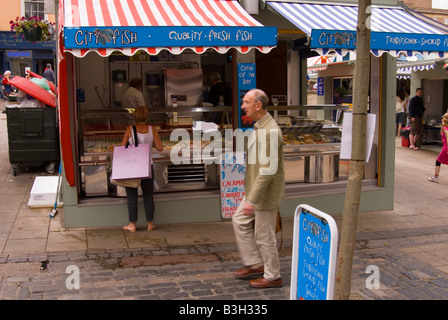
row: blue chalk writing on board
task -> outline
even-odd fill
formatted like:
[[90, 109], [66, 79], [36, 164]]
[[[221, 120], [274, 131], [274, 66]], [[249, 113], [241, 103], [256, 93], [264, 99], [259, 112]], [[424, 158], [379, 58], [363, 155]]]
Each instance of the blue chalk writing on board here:
[[299, 219], [299, 239], [297, 281], [297, 299], [302, 300], [325, 300], [327, 296], [329, 268], [331, 233], [328, 223], [302, 210]]

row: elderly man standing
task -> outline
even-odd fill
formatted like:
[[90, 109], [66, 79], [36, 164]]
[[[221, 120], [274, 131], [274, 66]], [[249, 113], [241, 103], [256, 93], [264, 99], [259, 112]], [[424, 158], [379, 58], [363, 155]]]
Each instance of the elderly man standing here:
[[241, 202], [232, 219], [238, 247], [242, 261], [245, 267], [234, 272], [235, 277], [239, 279], [250, 279], [261, 275], [261, 277], [250, 281], [249, 286], [257, 288], [281, 287], [282, 283], [277, 245], [275, 235], [276, 220], [279, 205], [283, 199], [285, 184], [283, 157], [283, 137], [280, 129], [275, 121], [266, 109], [269, 99], [263, 91], [258, 89], [252, 89], [244, 95], [242, 107], [248, 117], [257, 122], [248, 143], [247, 164], [245, 178], [245, 197]]

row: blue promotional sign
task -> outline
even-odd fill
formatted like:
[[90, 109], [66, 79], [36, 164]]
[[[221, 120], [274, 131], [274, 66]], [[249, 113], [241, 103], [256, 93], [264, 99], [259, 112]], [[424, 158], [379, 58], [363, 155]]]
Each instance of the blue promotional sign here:
[[448, 51], [448, 35], [428, 34], [416, 34], [398, 33], [372, 32], [371, 37], [371, 49], [382, 50], [397, 50], [420, 51]]
[[332, 217], [314, 208], [307, 205], [299, 205], [295, 213], [293, 250], [290, 300], [329, 300], [333, 298], [335, 270], [336, 264], [338, 233], [336, 223]]
[[347, 49], [356, 49], [356, 40], [357, 36], [356, 31], [338, 30], [323, 30], [313, 29], [311, 35], [311, 48], [324, 48]]
[[235, 153], [226, 153], [221, 155], [220, 164], [220, 176], [221, 206], [222, 218], [227, 219], [231, 218], [236, 211], [242, 199], [245, 195], [245, 190], [244, 186], [246, 167], [246, 153], [242, 152], [237, 152]]
[[10, 58], [31, 58], [31, 52], [29, 51], [10, 51], [6, 53], [6, 56]]
[[[371, 32], [371, 50], [395, 50], [418, 51], [448, 51], [448, 35], [436, 34], [421, 34], [403, 33], [381, 32]], [[356, 49], [356, 40], [357, 36], [356, 31], [330, 30], [312, 30], [311, 37], [311, 48], [323, 48], [346, 49]]]
[[69, 49], [98, 48], [148, 47], [189, 47], [193, 46], [197, 47], [222, 46], [275, 46], [277, 43], [277, 27], [245, 27], [193, 26], [189, 27], [181, 26], [149, 26], [147, 27], [68, 27], [64, 28], [65, 42], [65, 47]]
[[238, 63], [238, 84], [239, 106], [239, 128], [245, 130], [253, 127], [253, 125], [255, 122], [245, 115], [245, 112], [241, 110], [242, 101], [246, 93], [251, 89], [256, 88], [256, 67], [255, 63]]
[[317, 95], [319, 96], [323, 96], [324, 94], [324, 77], [318, 77], [317, 86]]

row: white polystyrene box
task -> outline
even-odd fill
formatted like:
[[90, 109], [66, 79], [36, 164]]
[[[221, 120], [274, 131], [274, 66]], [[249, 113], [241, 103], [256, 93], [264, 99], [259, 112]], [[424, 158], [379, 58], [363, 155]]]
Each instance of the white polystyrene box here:
[[[58, 187], [58, 176], [40, 176], [36, 177], [32, 188], [30, 194], [30, 198], [27, 206], [38, 208], [36, 207], [54, 207], [57, 187]], [[57, 207], [62, 207], [63, 204], [59, 185], [58, 203]]]

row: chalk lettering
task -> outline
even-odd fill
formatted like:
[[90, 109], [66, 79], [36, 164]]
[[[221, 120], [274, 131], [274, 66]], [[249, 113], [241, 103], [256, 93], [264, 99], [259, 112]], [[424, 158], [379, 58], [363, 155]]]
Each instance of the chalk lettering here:
[[314, 288], [314, 290], [308, 286], [308, 283], [306, 286], [306, 292], [305, 290], [306, 294], [305, 297], [310, 299], [313, 300], [317, 300], [318, 298], [317, 294], [316, 293]]
[[194, 41], [199, 41], [201, 40], [202, 32], [192, 31], [188, 32], [181, 32], [171, 31], [169, 34], [169, 39], [179, 41], [185, 41], [189, 40], [193, 42]]
[[225, 41], [229, 41], [230, 39], [231, 34], [229, 32], [222, 30], [224, 31], [218, 31], [210, 30], [208, 37], [209, 41], [219, 40], [223, 42]]
[[321, 32], [318, 38], [318, 41], [319, 45], [324, 46], [333, 46], [340, 47], [342, 46], [347, 47], [356, 46], [356, 33], [348, 32], [343, 32], [341, 33], [337, 32], [333, 33], [327, 32]]
[[240, 71], [254, 71], [254, 66], [251, 64], [239, 64]]
[[327, 294], [327, 290], [329, 259], [329, 244], [330, 238], [329, 225], [325, 220], [319, 219], [310, 214], [302, 213], [299, 228], [299, 249], [298, 272], [297, 274], [298, 278], [297, 297], [310, 300], [325, 299]]
[[418, 44], [418, 40], [416, 38], [402, 37], [398, 36], [394, 36], [394, 37], [386, 35], [386, 44], [405, 45], [416, 45]]
[[421, 38], [420, 44], [423, 46], [426, 45], [439, 46], [441, 44], [441, 40], [439, 39], [431, 39]]
[[137, 42], [137, 33], [129, 31], [130, 30], [124, 30], [122, 36], [122, 45], [126, 45]]
[[94, 32], [80, 29], [75, 32], [74, 36], [74, 40], [77, 46], [88, 46], [92, 44], [99, 45], [106, 45], [106, 43], [111, 43], [114, 45], [127, 45], [132, 44], [138, 42], [137, 33], [126, 29], [121, 30], [119, 29], [107, 29], [101, 30], [96, 28]]
[[236, 34], [236, 37], [237, 41], [241, 41], [243, 42], [247, 41], [252, 40], [253, 34], [250, 32], [242, 30], [238, 30]]

